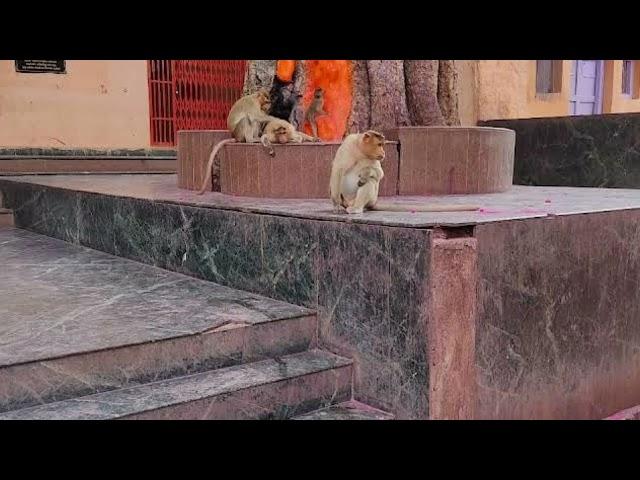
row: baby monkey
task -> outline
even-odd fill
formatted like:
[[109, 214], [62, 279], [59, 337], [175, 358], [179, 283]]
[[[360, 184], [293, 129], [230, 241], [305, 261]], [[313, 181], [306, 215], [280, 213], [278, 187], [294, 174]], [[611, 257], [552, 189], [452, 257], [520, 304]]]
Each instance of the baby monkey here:
[[323, 115], [328, 115], [328, 113], [323, 110], [324, 102], [324, 92], [322, 88], [316, 88], [314, 92], [314, 96], [312, 101], [309, 107], [306, 112], [305, 117], [305, 122], [309, 122], [312, 129], [313, 137], [318, 137], [317, 124], [316, 117]]
[[379, 190], [379, 185], [384, 175], [383, 171], [377, 161], [374, 165], [364, 167], [358, 172], [357, 191], [355, 197], [345, 199], [344, 190], [341, 196], [343, 204], [346, 208], [347, 213], [363, 213], [364, 209], [374, 209], [378, 198]]

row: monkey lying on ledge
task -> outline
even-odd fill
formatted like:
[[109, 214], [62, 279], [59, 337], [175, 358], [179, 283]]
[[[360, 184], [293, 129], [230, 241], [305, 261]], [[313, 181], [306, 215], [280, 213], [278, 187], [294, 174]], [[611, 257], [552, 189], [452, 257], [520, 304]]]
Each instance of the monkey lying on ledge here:
[[471, 211], [478, 210], [478, 206], [462, 205], [428, 205], [413, 207], [405, 207], [394, 205], [377, 206], [379, 184], [384, 175], [381, 164], [385, 156], [384, 147], [385, 137], [379, 132], [370, 130], [364, 133], [347, 135], [337, 151], [332, 164], [330, 183], [330, 195], [336, 212], [361, 213], [366, 210], [405, 212], [432, 212]]
[[317, 142], [320, 140], [316, 137], [312, 137], [304, 133], [295, 130], [294, 126], [282, 119], [274, 119], [266, 123], [261, 140], [262, 145], [269, 149], [269, 155], [274, 157], [275, 153], [272, 146], [273, 143], [284, 144], [293, 142], [296, 143], [301, 143], [305, 141], [310, 142]]

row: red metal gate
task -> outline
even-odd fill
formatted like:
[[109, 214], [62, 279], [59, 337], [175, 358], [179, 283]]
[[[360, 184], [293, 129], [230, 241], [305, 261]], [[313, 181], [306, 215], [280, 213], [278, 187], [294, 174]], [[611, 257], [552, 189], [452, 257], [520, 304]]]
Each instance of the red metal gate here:
[[209, 60], [148, 60], [150, 109], [151, 144], [159, 146], [174, 146], [176, 137], [175, 132], [179, 130], [226, 129], [226, 117], [231, 106], [242, 94], [246, 60], [217, 61]]
[[156, 146], [175, 146], [175, 129], [173, 101], [175, 89], [173, 87], [172, 60], [148, 60], [148, 67], [149, 99], [151, 145]]

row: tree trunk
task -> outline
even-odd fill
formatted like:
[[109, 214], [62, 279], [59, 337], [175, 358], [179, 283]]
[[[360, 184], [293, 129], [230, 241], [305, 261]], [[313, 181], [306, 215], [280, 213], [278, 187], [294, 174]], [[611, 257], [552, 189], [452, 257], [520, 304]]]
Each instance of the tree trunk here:
[[352, 63], [352, 104], [350, 116], [347, 124], [346, 133], [355, 133], [364, 131], [370, 128], [371, 122], [370, 86], [366, 60], [354, 60]]
[[262, 88], [271, 89], [275, 76], [276, 60], [248, 60], [244, 83], [243, 96], [251, 94]]
[[[360, 132], [370, 129], [384, 130], [399, 126], [460, 125], [458, 108], [457, 75], [455, 60], [353, 60], [351, 74], [352, 82], [352, 96], [351, 109], [346, 126], [346, 133]], [[276, 60], [249, 60], [245, 77], [244, 94], [250, 94], [261, 88], [271, 89], [274, 83], [276, 68]], [[305, 81], [305, 67], [303, 61], [297, 61], [292, 86], [294, 91], [303, 93]]]
[[455, 126], [460, 125], [460, 119], [458, 109], [458, 76], [454, 60], [439, 60], [437, 97], [440, 108], [446, 124]]
[[368, 60], [367, 65], [370, 87], [370, 107], [371, 111], [370, 128], [381, 131], [391, 128], [410, 125], [405, 88], [403, 65], [403, 60]]
[[404, 63], [404, 68], [406, 80], [407, 100], [411, 122], [412, 125], [428, 126], [435, 125], [444, 125], [445, 122], [439, 105], [437, 93], [438, 91], [438, 60], [406, 60]]

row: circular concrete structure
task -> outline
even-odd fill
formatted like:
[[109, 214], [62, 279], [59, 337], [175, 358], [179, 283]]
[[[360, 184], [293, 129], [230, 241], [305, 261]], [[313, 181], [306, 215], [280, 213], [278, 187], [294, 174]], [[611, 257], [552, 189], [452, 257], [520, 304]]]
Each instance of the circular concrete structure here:
[[[385, 149], [387, 155], [383, 163], [385, 174], [380, 190], [380, 196], [491, 193], [507, 191], [512, 185], [514, 165], [515, 132], [509, 129], [486, 127], [402, 127], [385, 132], [388, 140]], [[269, 198], [328, 198], [330, 166], [340, 142], [275, 145], [275, 156], [271, 158], [261, 144], [231, 143], [222, 148], [215, 161], [212, 189], [230, 195]], [[203, 181], [207, 162], [213, 146], [230, 135], [225, 131], [180, 131], [178, 135], [178, 183], [181, 188], [198, 189]]]
[[402, 127], [389, 132], [390, 137], [397, 137], [400, 143], [400, 160], [398, 194], [403, 195], [460, 194], [505, 192], [511, 187], [513, 178], [515, 143], [515, 132], [509, 129], [485, 127]]
[[[232, 143], [224, 146], [219, 153], [220, 160], [220, 179], [221, 193], [230, 195], [262, 198], [319, 199], [328, 199], [331, 165], [341, 142], [307, 142], [298, 144], [273, 145], [275, 156], [270, 158], [267, 149], [260, 144]], [[383, 166], [385, 175], [380, 185], [379, 196], [393, 196], [397, 194], [398, 149], [396, 142], [386, 142], [385, 148], [386, 156]]]

